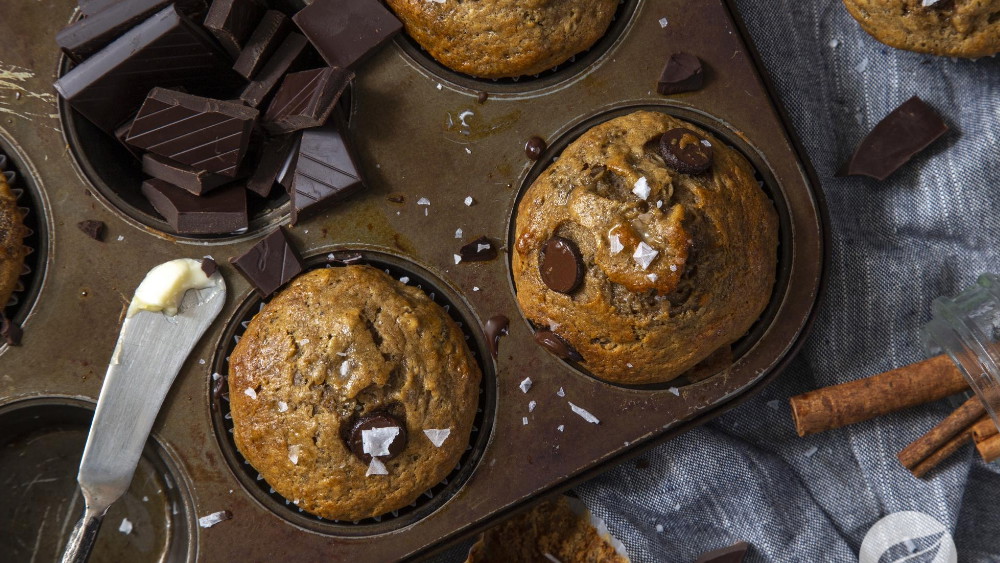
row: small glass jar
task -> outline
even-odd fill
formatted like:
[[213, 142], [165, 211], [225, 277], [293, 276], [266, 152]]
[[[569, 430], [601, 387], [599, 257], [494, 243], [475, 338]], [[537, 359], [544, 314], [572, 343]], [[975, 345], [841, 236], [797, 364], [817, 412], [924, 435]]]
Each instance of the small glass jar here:
[[941, 297], [934, 300], [931, 306], [932, 320], [923, 327], [921, 337], [924, 348], [930, 355], [948, 354], [983, 403], [996, 425], [1000, 427], [1000, 328], [1000, 276], [993, 274], [982, 274], [975, 285], [963, 291], [953, 298]]

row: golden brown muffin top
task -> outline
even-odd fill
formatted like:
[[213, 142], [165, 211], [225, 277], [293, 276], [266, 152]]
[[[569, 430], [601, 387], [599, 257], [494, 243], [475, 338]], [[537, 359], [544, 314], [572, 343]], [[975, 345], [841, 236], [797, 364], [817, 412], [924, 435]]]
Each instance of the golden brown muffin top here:
[[879, 41], [892, 47], [936, 55], [974, 58], [992, 55], [1000, 51], [1000, 0], [940, 0], [931, 6], [923, 6], [923, 0], [844, 0], [844, 4], [853, 17], [860, 23], [863, 29]]

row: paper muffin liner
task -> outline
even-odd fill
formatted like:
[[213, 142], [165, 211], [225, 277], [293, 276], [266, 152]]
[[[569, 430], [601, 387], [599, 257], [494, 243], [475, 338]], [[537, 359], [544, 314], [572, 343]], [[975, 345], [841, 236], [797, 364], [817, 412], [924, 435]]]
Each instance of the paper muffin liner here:
[[353, 521], [331, 520], [310, 513], [279, 494], [239, 451], [233, 437], [233, 424], [229, 401], [228, 370], [229, 357], [255, 315], [262, 310], [268, 301], [254, 296], [258, 305], [249, 307], [246, 314], [230, 321], [238, 325], [232, 337], [226, 343], [224, 363], [226, 367], [225, 372], [212, 373], [211, 398], [212, 410], [216, 410], [221, 414], [225, 435], [221, 438], [227, 441], [239, 462], [239, 469], [251, 477], [258, 488], [292, 512], [323, 522], [344, 526], [360, 527], [387, 522], [413, 513], [443, 493], [454, 494], [464, 481], [465, 468], [471, 468], [477, 458], [477, 447], [483, 434], [487, 397], [483, 390], [488, 380], [484, 359], [477, 349], [472, 331], [475, 327], [469, 325], [447, 298], [422, 276], [394, 265], [364, 258], [359, 253], [340, 252], [327, 254], [320, 262], [307, 267], [304, 271], [358, 264], [366, 264], [382, 270], [393, 278], [422, 290], [437, 304], [445, 310], [460, 329], [469, 345], [469, 349], [483, 374], [479, 389], [479, 402], [466, 448], [458, 463], [447, 476], [408, 505], [380, 516]]
[[8, 318], [13, 318], [19, 307], [24, 301], [24, 293], [30, 285], [31, 277], [36, 268], [33, 258], [37, 244], [35, 214], [31, 212], [35, 204], [22, 185], [19, 173], [14, 167], [12, 160], [4, 153], [0, 151], [0, 174], [4, 175], [6, 182], [17, 199], [18, 207], [22, 217], [25, 254], [25, 259], [20, 276], [9, 301], [4, 305], [3, 314]]

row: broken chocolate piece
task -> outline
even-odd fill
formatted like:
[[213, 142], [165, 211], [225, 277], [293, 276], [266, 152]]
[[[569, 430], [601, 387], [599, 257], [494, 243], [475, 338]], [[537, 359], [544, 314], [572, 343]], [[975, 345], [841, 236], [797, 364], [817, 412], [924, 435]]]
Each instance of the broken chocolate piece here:
[[535, 161], [539, 159], [547, 147], [545, 140], [537, 136], [533, 136], [525, 143], [524, 151], [527, 157], [531, 160]]
[[2, 337], [8, 346], [20, 346], [23, 335], [23, 330], [18, 324], [4, 315], [0, 315], [0, 337]]
[[323, 125], [328, 119], [336, 104], [354, 76], [351, 71], [333, 67], [325, 67], [286, 75], [269, 106], [262, 122], [264, 128], [270, 133], [276, 135]]
[[80, 62], [112, 41], [129, 29], [138, 24], [168, 4], [171, 0], [121, 0], [88, 17], [80, 19], [58, 32], [56, 36], [56, 42], [65, 53], [75, 62]]
[[247, 79], [253, 79], [278, 48], [290, 31], [292, 26], [290, 20], [282, 13], [276, 10], [268, 10], [261, 19], [256, 28], [248, 39], [233, 66], [234, 70]]
[[485, 324], [484, 331], [491, 356], [495, 359], [497, 358], [500, 339], [502, 336], [508, 334], [509, 318], [501, 314], [490, 317]]
[[270, 138], [264, 145], [261, 156], [253, 173], [247, 182], [247, 189], [265, 198], [269, 195], [278, 177], [290, 156], [297, 139], [295, 135]]
[[203, 23], [204, 27], [211, 32], [233, 58], [238, 57], [244, 44], [259, 22], [264, 14], [265, 10], [264, 6], [256, 0], [213, 0]]
[[85, 220], [77, 223], [77, 227], [85, 234], [96, 241], [103, 242], [105, 230], [105, 225], [102, 221], [94, 220]]
[[215, 260], [209, 257], [204, 257], [201, 262], [201, 268], [204, 274], [208, 277], [210, 277], [215, 274], [218, 270], [218, 265]]
[[249, 83], [240, 95], [240, 99], [246, 104], [252, 107], [259, 107], [267, 100], [280, 80], [299, 59], [302, 55], [308, 43], [305, 37], [297, 33], [290, 33], [282, 42], [278, 48], [261, 69], [253, 81]]
[[498, 254], [496, 243], [483, 236], [463, 246], [462, 246], [459, 253], [461, 257], [462, 262], [488, 261], [496, 258]]
[[684, 128], [674, 128], [663, 134], [660, 140], [660, 152], [666, 164], [681, 173], [688, 174], [699, 174], [710, 169], [713, 162], [713, 148], [710, 142], [691, 130]]
[[917, 96], [913, 96], [880, 121], [860, 143], [851, 158], [839, 172], [837, 176], [864, 175], [880, 180], [884, 180], [919, 152], [924, 149], [948, 130], [948, 126], [934, 110]]
[[541, 346], [561, 359], [579, 362], [583, 360], [582, 356], [561, 337], [552, 331], [546, 329], [542, 329], [535, 332], [534, 339]]
[[335, 67], [349, 68], [358, 64], [402, 29], [402, 23], [377, 0], [316, 0], [293, 16], [293, 20], [328, 64]]
[[323, 127], [310, 129], [303, 131], [294, 165], [290, 195], [292, 207], [292, 224], [296, 223], [303, 212], [314, 212], [327, 204], [342, 200], [364, 187], [358, 167], [344, 136], [337, 127], [328, 125]]
[[670, 57], [664, 67], [657, 85], [657, 91], [663, 95], [669, 95], [699, 90], [703, 85], [703, 71], [701, 61], [694, 55], [682, 52], [677, 52]]
[[697, 559], [696, 563], [742, 563], [749, 548], [748, 542], [739, 542], [729, 547], [723, 548], [704, 553]]
[[201, 195], [233, 180], [222, 176], [197, 169], [150, 152], [143, 155], [142, 160], [142, 168], [144, 173], [184, 189], [196, 195]]
[[571, 240], [560, 237], [553, 237], [546, 242], [543, 247], [539, 268], [542, 281], [553, 291], [568, 294], [575, 290], [583, 280], [584, 274], [584, 266], [582, 257], [576, 244]]
[[288, 239], [284, 229], [279, 228], [263, 239], [243, 255], [230, 261], [247, 279], [254, 287], [260, 296], [265, 299], [286, 283], [303, 271], [304, 267], [300, 257]]
[[405, 425], [395, 417], [385, 412], [374, 412], [363, 416], [356, 421], [351, 429], [349, 440], [349, 446], [353, 454], [366, 464], [371, 462], [372, 456], [364, 452], [363, 431], [378, 428], [389, 428], [394, 427], [399, 428], [399, 432], [392, 440], [388, 447], [389, 455], [378, 457], [384, 461], [389, 460], [399, 455], [405, 449], [408, 439]]
[[141, 189], [143, 194], [178, 234], [227, 234], [247, 229], [248, 224], [246, 191], [243, 186], [237, 184], [218, 189], [206, 195], [196, 196], [187, 191], [156, 178], [145, 180]]
[[139, 107], [154, 86], [170, 87], [182, 86], [193, 92], [204, 95], [225, 95], [233, 90], [244, 80], [232, 70], [228, 58], [202, 29], [178, 12], [172, 4], [129, 31], [65, 74], [55, 83], [55, 87], [71, 107], [106, 132], [111, 133]]
[[195, 168], [230, 177], [235, 177], [249, 144], [252, 130], [258, 116], [257, 110], [239, 104], [199, 97], [161, 88], [153, 88], [131, 126], [127, 139], [130, 144]]

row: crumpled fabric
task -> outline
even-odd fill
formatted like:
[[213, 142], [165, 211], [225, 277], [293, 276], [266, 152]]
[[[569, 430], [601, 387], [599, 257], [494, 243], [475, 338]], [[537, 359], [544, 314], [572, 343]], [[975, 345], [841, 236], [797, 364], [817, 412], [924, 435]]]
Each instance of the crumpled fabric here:
[[[961, 562], [1000, 561], [1000, 465], [983, 463], [971, 447], [965, 447], [925, 480], [918, 480], [899, 464], [895, 454], [947, 415], [958, 404], [947, 400], [801, 439], [795, 432], [787, 399], [796, 394], [872, 375], [925, 358], [918, 331], [930, 318], [930, 304], [937, 296], [957, 294], [984, 272], [1000, 273], [1000, 57], [971, 60], [937, 57], [888, 48], [864, 33], [838, 0], [734, 0], [816, 172], [829, 207], [831, 229], [826, 294], [809, 339], [791, 365], [755, 397], [709, 424], [688, 432], [574, 489], [625, 545], [634, 562], [692, 562], [703, 552], [746, 540], [752, 547], [746, 561], [856, 561], [862, 540], [875, 521], [892, 512], [914, 510], [931, 515], [951, 529]], [[878, 121], [914, 94], [937, 109], [951, 130], [882, 183], [863, 177], [836, 178], [835, 174]]]

